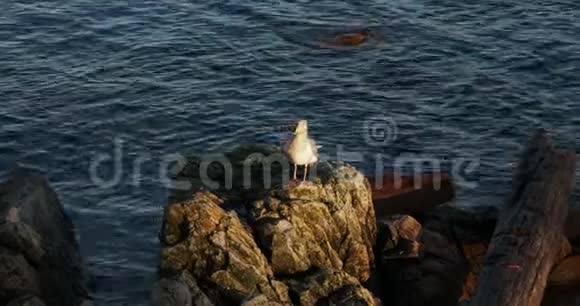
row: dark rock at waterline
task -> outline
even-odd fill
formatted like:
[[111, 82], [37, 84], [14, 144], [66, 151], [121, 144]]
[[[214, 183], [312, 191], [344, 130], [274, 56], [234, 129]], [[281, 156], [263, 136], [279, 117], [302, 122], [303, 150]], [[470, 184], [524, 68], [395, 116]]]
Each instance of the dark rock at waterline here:
[[473, 293], [478, 275], [481, 270], [488, 243], [494, 229], [498, 211], [493, 207], [464, 210], [447, 204], [414, 214], [415, 218], [408, 215], [397, 215], [378, 218], [377, 256], [378, 260], [378, 292], [382, 293], [383, 300], [388, 301], [388, 305], [454, 305], [461, 301], [468, 301]]
[[[463, 291], [459, 299], [460, 305], [467, 305], [474, 295], [479, 275], [482, 270], [490, 239], [495, 229], [496, 220], [500, 212], [496, 207], [482, 207], [466, 209], [462, 209], [448, 205], [444, 205], [429, 210], [417, 216], [426, 227], [437, 225], [435, 230], [448, 236], [454, 243], [456, 247], [460, 250], [468, 269], [468, 273], [463, 282]], [[580, 284], [578, 276], [577, 260], [574, 256], [565, 258], [572, 251], [569, 242], [564, 240], [558, 257], [565, 259], [556, 265], [549, 278], [547, 290], [542, 305], [573, 305], [580, 300]], [[567, 234], [571, 235], [570, 226], [575, 222], [571, 221], [578, 212], [571, 209], [568, 220]]]
[[[283, 185], [284, 180], [288, 181], [291, 175], [288, 161], [280, 148], [273, 146], [246, 145], [238, 147], [234, 150], [221, 155], [197, 155], [193, 154], [187, 157], [187, 162], [172, 179], [174, 184], [170, 192], [169, 203], [179, 202], [190, 199], [194, 193], [201, 189], [208, 190], [219, 196], [229, 205], [230, 199], [237, 204], [241, 201], [245, 202], [260, 199], [267, 195], [271, 187]], [[267, 175], [263, 175], [265, 166], [267, 167]], [[235, 209], [243, 209], [239, 205]], [[316, 171], [317, 167], [312, 170]]]
[[[168, 283], [180, 296], [155, 295], [162, 298], [155, 301], [156, 305], [168, 305], [170, 301], [191, 295], [192, 285], [182, 281], [167, 283], [164, 279], [189, 274], [211, 303], [218, 305], [305, 305], [343, 303], [355, 305], [374, 305], [374, 297], [360, 284], [369, 278], [374, 260], [373, 247], [376, 237], [376, 226], [370, 187], [365, 177], [349, 166], [324, 164], [317, 167], [317, 175], [313, 182], [296, 186], [282, 184], [287, 174], [281, 166], [272, 166], [272, 187], [264, 186], [262, 162], [277, 151], [257, 151], [263, 154], [246, 165], [247, 156], [257, 152], [246, 148], [229, 154], [233, 166], [232, 177], [240, 179], [244, 176], [243, 165], [257, 178], [244, 187], [239, 180], [234, 180], [230, 189], [225, 184], [210, 191], [205, 190], [198, 173], [203, 160], [194, 158], [177, 177], [191, 182], [191, 190], [174, 194], [165, 212], [163, 229], [160, 237], [163, 245], [160, 269], [162, 278], [156, 292], [170, 292]], [[225, 182], [228, 178], [224, 168], [218, 166], [208, 174], [213, 180]]]
[[8, 181], [0, 184], [0, 304], [21, 305], [54, 305], [73, 306], [80, 305], [87, 295], [81, 270], [81, 261], [72, 223], [66, 215], [54, 192], [42, 176], [23, 172], [13, 173]]
[[419, 258], [420, 246], [420, 242], [421, 224], [411, 216], [405, 215], [394, 215], [385, 217], [378, 219], [377, 251], [379, 254], [381, 262], [386, 262], [390, 260], [406, 258], [410, 259]]

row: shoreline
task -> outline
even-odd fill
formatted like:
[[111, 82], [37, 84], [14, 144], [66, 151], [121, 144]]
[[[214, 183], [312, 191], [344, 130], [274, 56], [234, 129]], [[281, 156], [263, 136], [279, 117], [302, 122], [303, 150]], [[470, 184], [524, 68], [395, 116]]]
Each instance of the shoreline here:
[[[488, 246], [492, 242], [496, 221], [504, 213], [496, 207], [482, 207], [469, 211], [449, 204], [454, 195], [452, 179], [442, 173], [440, 188], [433, 188], [434, 174], [421, 176], [421, 188], [416, 188], [414, 178], [404, 178], [397, 189], [389, 175], [382, 178], [384, 188], [373, 188], [378, 178], [366, 178], [355, 169], [346, 165], [326, 165], [321, 168], [312, 184], [291, 188], [278, 184], [266, 189], [257, 182], [247, 190], [236, 188], [225, 190], [173, 194], [165, 211], [160, 244], [161, 248], [160, 279], [154, 291], [154, 305], [175, 305], [178, 300], [185, 305], [311, 305], [318, 303], [362, 303], [366, 305], [399, 305], [448, 305], [452, 301], [463, 305], [473, 298]], [[49, 203], [59, 212], [63, 209], [45, 179], [34, 175], [22, 174], [0, 185], [3, 206], [0, 236], [0, 255], [13, 259], [20, 272], [19, 289], [6, 289], [8, 282], [0, 283], [0, 301], [14, 301], [12, 305], [28, 303], [45, 303], [68, 296], [67, 300], [61, 300], [61, 305], [78, 305], [89, 302], [76, 241], [46, 234], [38, 229], [34, 215], [46, 213], [40, 208]], [[571, 244], [566, 259], [557, 264], [548, 278], [544, 305], [555, 305], [557, 299], [580, 297], [580, 290], [569, 289], [580, 283], [580, 275], [574, 265], [580, 257], [580, 226], [575, 225], [580, 210], [571, 210], [566, 223], [566, 234]], [[76, 271], [75, 277], [60, 281], [74, 289], [54, 288], [55, 284], [32, 281], [46, 279], [34, 274], [41, 273], [47, 248], [44, 244], [49, 238], [67, 242], [66, 248], [80, 263], [64, 262], [59, 271]], [[52, 227], [67, 229], [73, 226], [58, 214], [48, 218]], [[192, 181], [192, 190], [199, 182], [190, 174], [196, 172], [187, 167], [182, 175]], [[218, 169], [214, 169], [214, 180], [225, 174]], [[252, 173], [261, 173], [260, 165], [253, 165]], [[22, 203], [35, 203], [35, 206], [22, 207]]]

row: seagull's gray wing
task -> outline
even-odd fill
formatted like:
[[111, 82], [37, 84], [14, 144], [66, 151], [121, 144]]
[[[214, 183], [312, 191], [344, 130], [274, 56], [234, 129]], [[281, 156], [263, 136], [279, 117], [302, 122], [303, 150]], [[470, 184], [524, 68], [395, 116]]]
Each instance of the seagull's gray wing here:
[[314, 140], [310, 138], [309, 137], [309, 141], [313, 152], [316, 157], [318, 157], [318, 148], [321, 146], [318, 146]]

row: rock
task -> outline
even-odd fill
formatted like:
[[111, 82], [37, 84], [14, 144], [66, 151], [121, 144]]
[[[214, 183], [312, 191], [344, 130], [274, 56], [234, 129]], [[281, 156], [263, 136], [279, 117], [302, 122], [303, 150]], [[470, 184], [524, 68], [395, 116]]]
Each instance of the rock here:
[[289, 301], [285, 285], [274, 280], [272, 270], [264, 256], [254, 241], [252, 236], [242, 224], [235, 212], [227, 212], [220, 206], [224, 203], [214, 194], [209, 192], [199, 192], [190, 200], [185, 202], [172, 204], [167, 208], [161, 237], [166, 246], [162, 250], [161, 270], [167, 272], [181, 273], [186, 270], [199, 282], [204, 283], [215, 291], [212, 296], [226, 296], [235, 303], [239, 304], [248, 296], [258, 292], [268, 297], [270, 301], [285, 303]]
[[46, 304], [39, 298], [35, 296], [27, 295], [13, 300], [8, 303], [7, 306], [45, 306]]
[[[231, 201], [236, 203], [256, 200], [262, 198], [268, 194], [272, 186], [278, 186], [289, 180], [290, 176], [289, 166], [281, 149], [277, 147], [271, 146], [245, 145], [223, 155], [189, 155], [187, 162], [176, 176], [172, 178], [176, 185], [180, 187], [171, 189], [169, 203], [178, 202], [190, 199], [193, 194], [202, 189], [212, 191], [227, 203]], [[270, 170], [265, 172], [272, 175], [264, 175], [265, 168]], [[285, 168], [281, 162], [285, 162]]]
[[244, 301], [241, 305], [244, 306], [282, 306], [282, 304], [270, 301], [267, 296], [263, 295], [256, 295], [258, 296], [253, 296]]
[[[35, 264], [39, 264], [44, 254], [44, 250], [42, 247], [41, 236], [33, 229], [25, 223], [18, 221], [16, 222], [8, 222], [0, 225], [0, 244], [19, 252], [25, 256], [27, 260]], [[18, 211], [14, 207], [11, 211]]]
[[375, 302], [374, 298], [368, 290], [361, 286], [357, 279], [346, 272], [329, 269], [323, 269], [308, 274], [301, 278], [288, 280], [289, 285], [294, 304], [302, 306], [327, 305], [347, 305], [374, 306]]
[[[205, 294], [198, 289], [199, 295], [195, 298], [193, 297], [190, 288], [185, 280], [179, 276], [163, 277], [156, 285], [153, 290], [151, 300], [151, 306], [169, 306], [176, 305], [191, 306], [192, 304], [198, 306], [214, 306], [205, 295]], [[194, 283], [190, 285], [197, 287], [197, 285]]]
[[344, 306], [371, 306], [378, 305], [377, 299], [375, 299], [369, 291], [360, 285], [358, 286], [351, 285], [343, 287], [332, 294], [328, 297], [320, 301], [317, 305], [324, 306], [333, 306], [337, 305]]
[[37, 277], [35, 269], [29, 265], [24, 256], [6, 248], [0, 247], [0, 303], [3, 301], [10, 301], [23, 294], [24, 293], [35, 295], [40, 294], [40, 289], [37, 282]]
[[[390, 240], [380, 240], [385, 237], [398, 236], [416, 242], [407, 244], [405, 256], [381, 256], [378, 263], [380, 288], [376, 291], [381, 292], [383, 301], [388, 301], [388, 305], [455, 305], [459, 301], [470, 267], [464, 251], [464, 246], [469, 254], [469, 246], [476, 246], [481, 241], [485, 241], [485, 237], [475, 234], [481, 230], [479, 222], [467, 222], [468, 214], [458, 213], [453, 208], [442, 206], [434, 209], [441, 212], [430, 211], [423, 216], [422, 227], [418, 225], [417, 221], [408, 216], [398, 216], [385, 220], [381, 218], [379, 222], [379, 238], [377, 246], [384, 244], [388, 246], [386, 255], [390, 255], [388, 251], [398, 250], [399, 245], [389, 244]], [[409, 252], [414, 249], [408, 246], [419, 245], [418, 257], [416, 251]], [[475, 230], [469, 228], [466, 224], [478, 228]], [[384, 246], [378, 250], [386, 250]], [[482, 254], [486, 254], [484, 246]]]
[[343, 165], [333, 169], [327, 169], [323, 178], [319, 177], [315, 182], [286, 189], [280, 187], [273, 189], [270, 195], [262, 200], [254, 201], [249, 209], [251, 220], [255, 225], [255, 234], [271, 263], [275, 274], [293, 274], [306, 271], [312, 268], [329, 268], [345, 271], [363, 282], [369, 279], [372, 265], [374, 260], [373, 247], [376, 236], [376, 225], [370, 190], [367, 180], [353, 168]]
[[181, 305], [185, 306], [189, 305], [200, 306], [215, 306], [206, 295], [198, 286], [194, 278], [186, 270], [180, 275], [171, 275], [162, 277], [155, 287], [152, 293], [151, 304], [153, 306], [164, 306]]
[[[0, 184], [0, 246], [22, 255], [18, 261], [18, 267], [25, 267], [25, 262], [30, 266], [31, 279], [29, 284], [37, 284], [39, 290], [32, 292], [48, 305], [76, 306], [81, 304], [87, 295], [81, 269], [81, 261], [72, 223], [66, 215], [54, 192], [42, 176], [21, 171], [13, 173], [7, 182]], [[6, 293], [0, 288], [0, 295]]]
[[[336, 288], [332, 292], [350, 285], [332, 297], [328, 294], [317, 294], [317, 299], [329, 298], [326, 302], [368, 300], [374, 297], [359, 284], [369, 279], [374, 262], [373, 248], [376, 238], [376, 224], [370, 187], [366, 178], [352, 167], [341, 164], [320, 163], [310, 169], [315, 178], [304, 184], [288, 184], [290, 177], [289, 165], [279, 150], [261, 147], [241, 147], [225, 155], [228, 161], [214, 167], [205, 167], [207, 160], [193, 157], [176, 178], [190, 183], [190, 189], [172, 192], [169, 204], [165, 211], [164, 223], [160, 237], [163, 245], [160, 269], [163, 275], [179, 275], [187, 271], [214, 305], [291, 305], [288, 285], [313, 281], [304, 276], [318, 269], [336, 271], [333, 281], [346, 284]], [[220, 185], [206, 184], [209, 178]], [[346, 280], [337, 280], [340, 276]]]
[[418, 258], [419, 256], [421, 225], [419, 222], [412, 217], [407, 215], [395, 215], [393, 216], [383, 217], [378, 220], [378, 228], [379, 236], [377, 240], [377, 249], [381, 255], [381, 260], [384, 261], [391, 259], [406, 258]]

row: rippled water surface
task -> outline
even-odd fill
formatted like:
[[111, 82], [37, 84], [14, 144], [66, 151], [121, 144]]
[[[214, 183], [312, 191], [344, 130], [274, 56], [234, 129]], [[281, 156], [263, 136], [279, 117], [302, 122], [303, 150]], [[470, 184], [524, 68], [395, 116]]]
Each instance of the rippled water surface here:
[[[166, 193], [160, 178], [160, 165], [167, 154], [188, 151], [224, 151], [239, 143], [259, 142], [273, 144], [281, 142], [280, 127], [297, 118], [309, 118], [313, 136], [323, 145], [322, 152], [332, 154], [338, 149], [365, 154], [355, 164], [369, 172], [375, 168], [375, 153], [438, 158], [450, 170], [455, 164], [467, 169], [472, 161], [479, 161], [468, 179], [479, 187], [459, 194], [460, 205], [500, 204], [509, 187], [509, 177], [514, 159], [528, 133], [541, 126], [561, 132], [561, 141], [571, 146], [580, 142], [580, 4], [575, 0], [505, 0], [453, 1], [446, 0], [342, 1], [182, 1], [170, 0], [50, 1], [6, 0], [0, 4], [0, 168], [7, 170], [19, 164], [45, 171], [77, 227], [83, 254], [92, 278], [92, 290], [98, 305], [144, 305], [154, 280], [157, 257], [157, 234]], [[120, 182], [104, 189], [89, 176], [90, 163], [103, 154], [113, 155], [115, 148], [122, 154]], [[355, 48], [330, 48], [318, 43], [338, 31], [366, 28], [373, 34], [367, 43]], [[381, 123], [380, 118], [386, 118], [387, 145], [381, 145], [380, 134], [369, 136], [365, 129]], [[112, 162], [102, 167], [101, 177], [115, 174]]]

